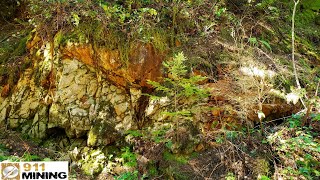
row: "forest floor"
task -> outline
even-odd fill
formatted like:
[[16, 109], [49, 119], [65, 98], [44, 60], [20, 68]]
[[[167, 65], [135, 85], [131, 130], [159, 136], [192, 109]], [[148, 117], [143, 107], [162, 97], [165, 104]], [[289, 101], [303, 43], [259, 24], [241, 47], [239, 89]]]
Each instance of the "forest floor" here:
[[[223, 143], [218, 143], [214, 140], [209, 140], [205, 143], [201, 144], [197, 151], [188, 156], [182, 156], [166, 159], [161, 159], [159, 162], [158, 168], [170, 168], [174, 169], [172, 176], [179, 179], [192, 179], [196, 180], [207, 179], [224, 179], [228, 177], [242, 177], [246, 179], [253, 179], [260, 173], [271, 173], [269, 162], [271, 162], [275, 159], [273, 156], [274, 154], [268, 144], [262, 143], [259, 139], [263, 137], [257, 134], [252, 137], [244, 137], [247, 139], [228, 139], [230, 138], [225, 139]], [[85, 175], [81, 172], [80, 168], [72, 164], [67, 152], [53, 150], [48, 148], [42, 147], [33, 141], [27, 138], [18, 132], [2, 128], [0, 135], [0, 161], [53, 161], [69, 161], [70, 167], [69, 174], [72, 179], [79, 179], [83, 180], [88, 179], [113, 179], [114, 176], [102, 172], [99, 176], [94, 177]], [[162, 175], [160, 174], [154, 179], [161, 179]]]
[[[149, 173], [154, 170], [155, 174], [148, 179], [192, 179], [196, 180], [209, 179], [255, 179], [259, 178], [276, 179], [282, 178], [305, 179], [313, 179], [319, 176], [320, 140], [319, 134], [320, 130], [319, 121], [313, 121], [308, 129], [303, 129], [293, 123], [298, 123], [299, 118], [292, 117], [287, 121], [278, 125], [265, 126], [265, 135], [261, 135], [260, 129], [257, 129], [247, 135], [246, 133], [236, 133], [226, 131], [224, 136], [219, 139], [215, 136], [209, 133], [202, 137], [202, 141], [191, 154], [176, 154], [165, 151], [164, 144], [155, 144], [146, 139], [137, 138], [136, 141], [141, 141], [133, 147], [135, 155], [137, 153], [137, 169], [139, 172], [139, 176], [132, 179], [146, 179], [140, 175]], [[29, 139], [18, 132], [1, 128], [0, 139], [0, 161], [69, 161], [69, 173], [70, 179], [79, 179], [83, 180], [96, 179], [128, 179], [117, 174], [111, 174], [104, 171], [98, 175], [92, 176], [85, 175], [79, 166], [72, 162], [70, 154], [67, 150], [55, 150], [43, 147], [43, 145]], [[147, 165], [142, 162], [145, 157], [152, 159], [156, 162], [153, 166]], [[137, 149], [144, 149], [139, 152]]]

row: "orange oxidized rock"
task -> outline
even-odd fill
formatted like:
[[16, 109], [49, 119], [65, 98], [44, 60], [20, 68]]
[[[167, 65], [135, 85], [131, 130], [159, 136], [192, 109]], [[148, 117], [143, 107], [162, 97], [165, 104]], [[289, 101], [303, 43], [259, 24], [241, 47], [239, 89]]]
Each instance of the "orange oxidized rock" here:
[[3, 88], [1, 93], [1, 97], [7, 97], [8, 96], [10, 91], [10, 87], [9, 84], [6, 84]]
[[89, 66], [98, 67], [106, 74], [107, 78], [115, 84], [119, 86], [126, 87], [129, 85], [136, 86], [134, 85], [149, 87], [147, 80], [157, 81], [161, 74], [160, 68], [163, 58], [163, 56], [157, 53], [154, 48], [151, 44], [138, 43], [129, 50], [129, 56], [128, 63], [125, 65], [121, 62], [119, 50], [111, 50], [104, 48], [100, 48], [94, 51], [92, 45], [69, 45], [63, 49], [63, 56], [71, 59], [73, 58], [78, 60]]

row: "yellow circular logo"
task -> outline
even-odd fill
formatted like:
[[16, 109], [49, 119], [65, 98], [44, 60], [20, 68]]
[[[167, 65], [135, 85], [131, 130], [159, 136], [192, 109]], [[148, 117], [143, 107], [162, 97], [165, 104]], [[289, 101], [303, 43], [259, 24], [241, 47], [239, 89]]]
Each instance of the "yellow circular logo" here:
[[3, 179], [8, 179], [15, 178], [19, 175], [19, 171], [17, 167], [15, 165], [11, 165], [6, 167], [5, 167], [2, 172], [3, 176]]

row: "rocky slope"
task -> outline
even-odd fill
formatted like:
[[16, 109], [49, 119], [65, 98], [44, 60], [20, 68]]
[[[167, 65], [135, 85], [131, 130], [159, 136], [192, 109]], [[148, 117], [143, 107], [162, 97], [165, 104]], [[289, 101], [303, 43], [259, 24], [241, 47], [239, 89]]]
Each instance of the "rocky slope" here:
[[[60, 49], [54, 48], [55, 44], [40, 44], [35, 36], [29, 43], [29, 53], [34, 55], [35, 60], [34, 65], [23, 72], [12, 92], [8, 97], [1, 97], [1, 106], [0, 108], [1, 116], [0, 120], [1, 124], [13, 129], [18, 129], [34, 138], [38, 138], [42, 139], [48, 136], [48, 130], [55, 128], [63, 128], [69, 138], [77, 138], [89, 135], [93, 141], [88, 141], [88, 145], [95, 146], [103, 144], [106, 145], [114, 141], [118, 133], [122, 133], [130, 129], [136, 129], [138, 125], [137, 115], [146, 109], [139, 109], [141, 93], [149, 88], [146, 80], [156, 80], [160, 75], [160, 65], [162, 60], [161, 56], [157, 55], [150, 44], [140, 44], [133, 50], [128, 66], [122, 66], [116, 51], [112, 52], [102, 49], [94, 54], [92, 48], [84, 46], [69, 45], [61, 51]], [[92, 56], [100, 56], [95, 58]]]
[[[186, 170], [187, 177], [212, 178], [226, 178], [230, 170], [240, 178], [269, 175], [273, 164], [276, 170], [275, 154], [269, 145], [261, 142], [262, 136], [257, 131], [268, 133], [278, 131], [269, 124], [277, 124], [298, 111], [304, 106], [297, 101], [295, 105], [285, 100], [294, 85], [292, 70], [288, 33], [288, 25], [280, 26], [274, 23], [284, 23], [285, 20], [270, 21], [282, 7], [273, 1], [277, 8], [262, 9], [263, 3], [242, 1], [237, 4], [227, 1], [222, 1], [212, 5], [211, 1], [164, 2], [159, 3], [147, 2], [115, 1], [99, 4], [88, 1], [81, 3], [71, 2], [52, 2], [56, 8], [46, 9], [45, 18], [40, 18], [34, 14], [28, 24], [17, 28], [17, 32], [9, 26], [1, 34], [0, 58], [1, 62], [0, 73], [0, 124], [2, 128], [17, 131], [44, 146], [60, 152], [65, 151], [65, 156], [58, 158], [72, 162], [72, 167], [79, 166], [87, 175], [95, 175], [103, 171], [102, 176], [118, 175], [128, 173], [147, 174], [152, 177], [181, 178], [178, 170]], [[210, 97], [202, 99], [203, 111], [193, 114], [189, 120], [179, 124], [161, 113], [171, 99], [150, 100], [146, 94], [158, 93], [149, 85], [148, 80], [162, 82], [162, 78], [172, 78], [163, 67], [163, 62], [172, 60], [172, 54], [183, 51], [189, 59], [186, 79], [201, 75], [208, 76], [207, 80], [198, 83], [196, 88], [209, 89]], [[309, 31], [297, 35], [299, 61], [297, 68], [301, 82], [310, 98], [318, 87], [315, 79], [319, 70], [319, 60], [316, 31]], [[39, 6], [48, 7], [48, 3], [30, 1], [31, 9]], [[317, 110], [318, 100], [310, 101], [310, 112]], [[312, 41], [304, 41], [299, 37], [304, 33], [310, 35]], [[200, 153], [198, 157], [188, 161], [183, 156], [192, 156], [193, 153]], [[8, 16], [2, 24], [6, 24], [7, 20], [13, 21], [13, 17]], [[16, 148], [8, 141], [3, 141], [5, 145]], [[178, 103], [187, 104], [189, 100], [185, 99]], [[23, 27], [31, 28], [21, 34]], [[151, 175], [150, 169], [158, 172]], [[115, 21], [120, 26], [112, 26]], [[8, 131], [7, 140], [12, 133]], [[255, 131], [253, 138], [250, 131]], [[266, 73], [271, 71], [272, 77]], [[134, 167], [126, 164], [134, 163]], [[250, 7], [256, 7], [251, 12]], [[37, 148], [32, 145], [32, 151]]]

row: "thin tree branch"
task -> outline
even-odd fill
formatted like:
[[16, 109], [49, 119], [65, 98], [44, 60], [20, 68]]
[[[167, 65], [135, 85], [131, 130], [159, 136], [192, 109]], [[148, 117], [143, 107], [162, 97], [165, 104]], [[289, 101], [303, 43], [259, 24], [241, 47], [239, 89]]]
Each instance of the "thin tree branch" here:
[[294, 7], [292, 15], [292, 31], [291, 35], [292, 41], [292, 61], [293, 69], [295, 77], [297, 88], [301, 89], [301, 87], [298, 77], [296, 68], [295, 55], [295, 19], [296, 9], [298, 4], [300, 0], [294, 0]]
[[317, 87], [316, 88], [315, 97], [318, 96], [318, 93], [320, 80], [318, 80]]
[[[292, 41], [292, 61], [293, 69], [295, 77], [296, 84], [298, 89], [301, 89], [301, 87], [298, 76], [296, 68], [295, 55], [295, 17], [297, 5], [299, 4], [300, 0], [294, 0], [294, 8], [292, 14], [292, 31], [291, 35]], [[302, 98], [300, 98], [300, 100], [302, 104], [305, 107], [303, 108], [307, 108]], [[305, 97], [307, 98], [306, 95]]]

